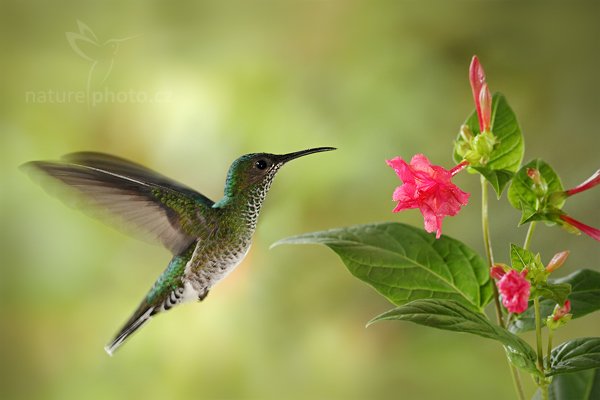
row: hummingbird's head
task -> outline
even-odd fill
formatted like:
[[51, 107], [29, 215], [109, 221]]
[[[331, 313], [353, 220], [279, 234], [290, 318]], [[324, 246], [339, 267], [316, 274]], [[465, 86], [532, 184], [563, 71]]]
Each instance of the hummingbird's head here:
[[278, 170], [287, 162], [306, 155], [319, 152], [335, 150], [333, 147], [319, 147], [281, 155], [266, 153], [253, 153], [244, 155], [235, 160], [229, 169], [225, 187], [225, 195], [231, 197], [239, 193], [250, 192], [254, 190], [259, 190], [263, 191], [268, 190]]

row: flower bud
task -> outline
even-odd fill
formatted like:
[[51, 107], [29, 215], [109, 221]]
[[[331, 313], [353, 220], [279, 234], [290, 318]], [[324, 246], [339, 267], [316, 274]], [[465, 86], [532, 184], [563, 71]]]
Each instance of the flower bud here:
[[539, 170], [538, 170], [535, 168], [527, 168], [526, 172], [527, 172], [528, 177], [537, 185], [541, 184], [541, 176]]
[[491, 123], [491, 119], [492, 99], [487, 83], [483, 83], [479, 95], [479, 105], [481, 109], [481, 124], [482, 132], [490, 131]]
[[547, 184], [545, 180], [541, 175], [539, 170], [535, 168], [527, 168], [527, 174], [529, 178], [533, 181], [533, 190], [538, 197], [542, 197], [547, 194], [548, 188]]
[[556, 305], [552, 317], [554, 321], [557, 321], [567, 315], [571, 310], [571, 304], [570, 300], [566, 300], [563, 306], [560, 306]]
[[493, 279], [498, 280], [500, 280], [505, 274], [508, 267], [503, 264], [497, 264], [490, 268], [490, 275]]
[[571, 251], [565, 250], [554, 255], [553, 257], [547, 265], [546, 268], [546, 272], [551, 273], [561, 267], [568, 257]]
[[553, 314], [548, 316], [546, 319], [546, 325], [549, 329], [554, 330], [559, 328], [569, 322], [572, 318], [572, 314], [570, 314], [571, 308], [571, 304], [570, 300], [566, 300], [563, 306], [556, 305], [554, 309]]

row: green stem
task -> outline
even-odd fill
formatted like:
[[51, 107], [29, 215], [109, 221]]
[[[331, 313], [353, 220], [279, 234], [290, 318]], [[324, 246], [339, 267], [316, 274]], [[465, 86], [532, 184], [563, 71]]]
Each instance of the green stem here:
[[488, 261], [489, 266], [492, 267], [494, 263], [494, 259], [493, 254], [489, 229], [488, 204], [488, 186], [485, 178], [481, 176], [482, 202], [482, 228], [486, 254]]
[[[494, 260], [489, 227], [488, 206], [488, 186], [485, 178], [481, 175], [482, 204], [481, 203], [482, 217], [482, 228], [485, 250], [488, 262], [488, 268], [491, 269], [494, 264]], [[500, 325], [503, 329], [505, 326], [502, 315], [502, 310], [499, 299], [499, 294], [496, 285], [493, 285], [494, 297], [497, 320], [498, 325]]]
[[550, 370], [550, 358], [552, 350], [553, 332], [553, 330], [549, 328], [548, 331], [548, 337], [547, 356], [547, 362], [546, 369], [549, 370]]
[[523, 389], [519, 373], [516, 367], [507, 359], [512, 375], [513, 384], [520, 400], [525, 400], [524, 392]]
[[532, 236], [535, 228], [536, 222], [534, 221], [530, 223], [529, 226], [524, 243], [523, 248], [527, 250], [529, 248], [531, 241]]
[[541, 388], [542, 395], [542, 399], [545, 400], [549, 400], [548, 385], [546, 384], [544, 384]]
[[[537, 295], [534, 299], [535, 318], [536, 332], [537, 358], [538, 368], [542, 375], [544, 374], [543, 351], [543, 346], [541, 328], [541, 318], [540, 303], [539, 298]], [[543, 399], [546, 400], [548, 399], [548, 384], [544, 378], [537, 380], [538, 384], [541, 390]]]
[[[488, 186], [485, 178], [481, 175], [482, 205], [482, 227], [484, 243], [489, 268], [493, 267], [494, 263], [493, 251], [492, 247], [489, 227], [488, 206]], [[525, 398], [519, 373], [516, 367], [507, 359], [508, 364], [511, 371], [514, 386], [520, 400], [525, 400]], [[497, 286], [494, 283], [493, 288], [497, 322], [500, 327], [505, 328], [499, 297]]]

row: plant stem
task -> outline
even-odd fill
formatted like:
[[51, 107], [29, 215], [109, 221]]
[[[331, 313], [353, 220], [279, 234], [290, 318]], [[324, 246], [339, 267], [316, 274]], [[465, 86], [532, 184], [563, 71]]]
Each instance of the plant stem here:
[[[488, 206], [488, 186], [485, 178], [481, 175], [482, 205], [482, 227], [484, 243], [489, 268], [493, 267], [494, 263], [493, 251], [492, 247], [489, 227]], [[514, 386], [520, 400], [525, 400], [525, 398], [518, 370], [507, 358], [508, 365], [511, 370]], [[497, 322], [500, 327], [505, 328], [505, 324], [503, 319], [497, 286], [494, 283], [493, 288], [493, 292], [496, 312]]]
[[546, 369], [549, 370], [550, 370], [550, 358], [552, 350], [553, 332], [553, 330], [549, 328], [548, 331], [548, 337], [547, 356], [547, 362]]
[[[538, 368], [543, 376], [544, 373], [543, 350], [542, 336], [541, 329], [541, 317], [539, 297], [537, 295], [534, 299], [535, 318], [536, 330], [537, 358]], [[543, 399], [546, 400], [548, 399], [548, 384], [545, 379], [539, 379], [537, 381], [541, 391]]]
[[537, 295], [534, 299], [535, 319], [536, 333], [537, 355], [538, 367], [542, 373], [544, 369], [543, 362], [542, 337], [541, 328], [541, 317], [539, 297]]
[[[492, 248], [489, 228], [488, 205], [488, 186], [485, 178], [481, 175], [482, 205], [481, 203], [482, 217], [482, 228], [485, 250], [488, 262], [488, 268], [492, 268], [494, 264], [493, 250]], [[499, 294], [496, 285], [493, 285], [494, 298], [497, 320], [497, 322], [503, 329], [505, 326], [502, 315], [502, 311], [499, 299]]]
[[493, 251], [492, 249], [489, 228], [488, 205], [488, 186], [485, 178], [481, 176], [482, 202], [482, 226], [484, 243], [489, 266], [492, 267], [494, 263]]
[[530, 244], [533, 233], [535, 228], [536, 223], [537, 222], [533, 221], [529, 224], [529, 226], [523, 247], [525, 250], [529, 249]]

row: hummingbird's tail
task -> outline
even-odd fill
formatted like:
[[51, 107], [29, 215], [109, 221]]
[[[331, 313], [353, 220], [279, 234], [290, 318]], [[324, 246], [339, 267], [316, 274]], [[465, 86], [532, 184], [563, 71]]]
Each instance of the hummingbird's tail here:
[[104, 349], [108, 355], [112, 356], [115, 350], [119, 348], [123, 344], [127, 338], [137, 330], [143, 326], [147, 322], [148, 322], [154, 313], [155, 309], [154, 307], [150, 307], [146, 309], [138, 310], [133, 316], [124, 326], [121, 330], [110, 343], [105, 346]]

